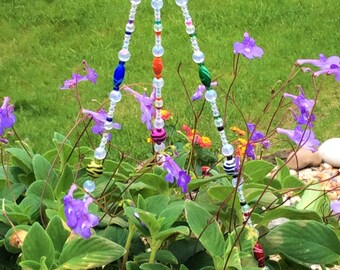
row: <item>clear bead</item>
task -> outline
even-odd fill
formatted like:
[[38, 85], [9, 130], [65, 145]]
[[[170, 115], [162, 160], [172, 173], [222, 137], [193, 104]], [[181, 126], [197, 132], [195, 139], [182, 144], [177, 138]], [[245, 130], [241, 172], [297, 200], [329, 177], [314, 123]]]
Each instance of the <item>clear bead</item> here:
[[188, 34], [192, 34], [195, 33], [195, 29], [194, 25], [190, 24], [192, 25], [186, 26], [186, 31]]
[[159, 152], [164, 150], [165, 148], [165, 144], [163, 143], [159, 144], [154, 144], [154, 148], [155, 152]]
[[241, 211], [244, 213], [246, 213], [250, 211], [250, 206], [247, 204], [243, 206], [241, 206]]
[[120, 101], [122, 97], [122, 95], [120, 91], [118, 91], [114, 90], [110, 92], [109, 97], [111, 101], [112, 102], [116, 103]]
[[126, 26], [126, 31], [129, 32], [133, 32], [135, 28], [134, 24], [132, 23], [127, 23]]
[[214, 102], [216, 100], [217, 96], [217, 94], [215, 90], [211, 89], [211, 90], [206, 91], [205, 95], [205, 99], [209, 102]]
[[83, 185], [84, 190], [89, 193], [93, 192], [95, 190], [96, 186], [94, 182], [95, 181], [87, 180], [86, 180]]
[[222, 127], [223, 125], [223, 119], [222, 118], [218, 118], [214, 120], [214, 123], [216, 127]]
[[176, 4], [181, 7], [187, 5], [188, 1], [189, 0], [176, 0]]
[[154, 127], [158, 129], [160, 129], [164, 127], [164, 121], [161, 117], [161, 119], [155, 119], [154, 122]]
[[151, 3], [152, 8], [155, 9], [161, 9], [163, 6], [163, 1], [161, 0], [152, 0]]
[[104, 129], [108, 131], [112, 129], [113, 127], [113, 122], [107, 122], [107, 120], [104, 124]]
[[94, 152], [94, 157], [99, 160], [103, 160], [104, 159], [106, 155], [106, 151], [105, 148], [101, 147], [99, 147], [95, 149]]
[[137, 5], [141, 3], [141, 0], [130, 0], [131, 4]]
[[164, 86], [164, 82], [163, 78], [158, 78], [160, 79], [154, 78], [153, 81], [153, 85], [158, 88], [162, 88]]
[[199, 64], [204, 62], [204, 53], [202, 51], [198, 50], [197, 50], [193, 53], [192, 57], [194, 61], [194, 62]]
[[155, 100], [155, 107], [162, 107], [163, 105], [163, 100]]
[[162, 24], [154, 24], [154, 31], [157, 32], [161, 32], [162, 30]]
[[230, 144], [225, 144], [227, 145], [223, 145], [222, 148], [222, 154], [225, 156], [229, 156], [233, 155], [234, 151], [234, 147]]
[[118, 56], [119, 60], [123, 62], [127, 62], [130, 58], [131, 55], [128, 49], [124, 49], [124, 48], [120, 50], [118, 54]]
[[152, 50], [152, 52], [155, 57], [159, 57], [163, 56], [164, 52], [164, 48], [160, 45], [156, 45], [158, 46], [154, 46]]

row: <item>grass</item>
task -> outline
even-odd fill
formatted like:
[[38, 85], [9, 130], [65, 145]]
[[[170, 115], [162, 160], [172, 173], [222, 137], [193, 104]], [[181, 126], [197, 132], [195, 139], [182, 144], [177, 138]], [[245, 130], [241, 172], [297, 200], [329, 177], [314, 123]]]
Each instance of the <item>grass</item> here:
[[[15, 126], [21, 137], [29, 141], [37, 151], [44, 151], [50, 148], [54, 131], [66, 134], [73, 125], [79, 110], [71, 92], [57, 89], [75, 70], [83, 58], [100, 74], [97, 85], [82, 83], [79, 88], [82, 104], [85, 108], [94, 109], [106, 98], [112, 86], [112, 73], [117, 63], [117, 53], [121, 47], [130, 4], [129, 0], [73, 0], [51, 0], [19, 1], [0, 0], [0, 96], [10, 96], [16, 108], [17, 122]], [[316, 58], [321, 51], [326, 55], [339, 55], [340, 25], [338, 18], [340, 7], [338, 0], [270, 0], [228, 1], [190, 0], [189, 7], [197, 32], [200, 46], [206, 57], [205, 63], [215, 78], [220, 76], [219, 85], [226, 90], [232, 79], [232, 43], [242, 40], [243, 32], [248, 31], [265, 51], [264, 58], [251, 61], [241, 59], [241, 72], [233, 89], [236, 100], [247, 119], [263, 118], [259, 125], [264, 129], [272, 115], [263, 115], [262, 110], [270, 96], [271, 90], [277, 82], [285, 80], [297, 58]], [[193, 93], [199, 81], [196, 66], [191, 59], [191, 45], [184, 29], [181, 11], [173, 1], [166, 0], [162, 10], [164, 58], [164, 107], [171, 111], [180, 126], [184, 124], [193, 125], [193, 119], [183, 86], [177, 74], [178, 65], [182, 63], [181, 72], [188, 90]], [[153, 12], [149, 1], [143, 1], [138, 8], [130, 49], [132, 57], [126, 65], [127, 71], [124, 84], [143, 83], [149, 88], [153, 77], [151, 66], [154, 37], [153, 30]], [[136, 155], [141, 158], [151, 149], [145, 142], [148, 133], [140, 121], [139, 107], [131, 96], [124, 95], [123, 101], [117, 105], [115, 120], [123, 124], [123, 130], [114, 133], [114, 142], [126, 151], [134, 150]], [[337, 136], [340, 123], [338, 118], [339, 112], [340, 85], [331, 77], [321, 79], [323, 88], [316, 110], [317, 120], [315, 126], [316, 135], [321, 140]], [[217, 135], [212, 122], [210, 110], [207, 105], [197, 128], [217, 142]], [[296, 85], [301, 83], [309, 98], [315, 94], [308, 74], [299, 74], [286, 90], [297, 94]], [[230, 106], [228, 113], [228, 125], [245, 126], [234, 107]], [[219, 106], [223, 105], [223, 92], [219, 90]], [[283, 124], [285, 128], [293, 128], [288, 119]], [[201, 103], [194, 105], [198, 110]]]

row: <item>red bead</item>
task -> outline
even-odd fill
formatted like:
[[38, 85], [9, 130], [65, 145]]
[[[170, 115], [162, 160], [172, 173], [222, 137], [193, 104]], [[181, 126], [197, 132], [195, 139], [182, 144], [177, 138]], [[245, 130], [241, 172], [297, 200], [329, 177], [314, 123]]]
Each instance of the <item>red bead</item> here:
[[162, 75], [163, 65], [162, 58], [159, 57], [155, 57], [152, 64], [153, 70], [156, 78], [160, 79]]
[[259, 242], [257, 242], [254, 247], [253, 250], [254, 256], [258, 263], [258, 267], [264, 267], [265, 265], [265, 257], [264, 250], [262, 246]]

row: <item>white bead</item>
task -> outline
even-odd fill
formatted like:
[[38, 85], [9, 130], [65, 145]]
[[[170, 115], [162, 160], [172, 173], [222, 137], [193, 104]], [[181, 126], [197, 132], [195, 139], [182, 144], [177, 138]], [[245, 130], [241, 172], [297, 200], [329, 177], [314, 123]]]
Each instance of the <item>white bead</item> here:
[[155, 152], [159, 152], [164, 150], [165, 148], [165, 144], [163, 143], [159, 144], [154, 144], [154, 148]]
[[133, 23], [127, 23], [126, 26], [126, 31], [129, 32], [133, 32], [135, 27]]
[[160, 129], [164, 127], [164, 121], [161, 117], [161, 119], [155, 119], [154, 122], [154, 127], [158, 129]]
[[130, 58], [131, 55], [128, 49], [123, 48], [123, 49], [120, 50], [118, 54], [118, 57], [120, 61], [127, 62]]
[[154, 31], [157, 32], [161, 32], [162, 30], [162, 24], [154, 24]]
[[160, 79], [154, 78], [153, 81], [153, 85], [158, 88], [162, 88], [164, 86], [164, 82], [163, 78], [158, 78]]
[[194, 52], [192, 56], [193, 59], [195, 63], [203, 63], [204, 61], [204, 53], [202, 51], [198, 50]]
[[141, 3], [141, 0], [130, 0], [131, 4], [137, 5]]
[[225, 144], [227, 145], [223, 145], [222, 148], [222, 154], [225, 156], [229, 156], [233, 155], [234, 151], [234, 147], [230, 144]]
[[215, 90], [211, 89], [211, 90], [206, 91], [205, 95], [205, 99], [209, 102], [214, 102], [216, 100], [217, 96], [217, 94]]
[[223, 119], [222, 118], [218, 118], [214, 120], [214, 123], [216, 127], [222, 127], [223, 125]]
[[100, 147], [99, 147], [95, 149], [94, 152], [94, 157], [99, 160], [101, 160], [105, 158], [106, 154], [106, 150], [104, 148]]
[[164, 48], [160, 45], [156, 45], [158, 46], [154, 46], [152, 50], [152, 52], [155, 57], [159, 57], [163, 56], [164, 52]]
[[181, 7], [187, 5], [188, 1], [189, 0], [176, 0], [176, 4]]
[[154, 102], [155, 106], [156, 107], [162, 107], [163, 105], [163, 100], [155, 100], [155, 104]]
[[86, 180], [83, 185], [84, 190], [89, 193], [93, 192], [95, 190], [96, 186], [94, 182], [90, 180]]
[[107, 120], [104, 124], [104, 129], [109, 131], [110, 130], [113, 128], [113, 122], [108, 122]]
[[192, 34], [195, 33], [195, 29], [194, 25], [190, 24], [192, 25], [186, 26], [186, 31], [188, 34]]
[[[120, 101], [122, 97], [122, 95], [120, 91], [118, 91], [114, 90], [110, 92], [109, 97], [111, 101], [111, 102], [116, 103]], [[116, 106], [111, 106], [113, 107], [113, 111], [114, 111], [114, 107]]]
[[163, 1], [161, 0], [152, 0], [151, 3], [152, 8], [155, 9], [161, 9], [163, 6]]

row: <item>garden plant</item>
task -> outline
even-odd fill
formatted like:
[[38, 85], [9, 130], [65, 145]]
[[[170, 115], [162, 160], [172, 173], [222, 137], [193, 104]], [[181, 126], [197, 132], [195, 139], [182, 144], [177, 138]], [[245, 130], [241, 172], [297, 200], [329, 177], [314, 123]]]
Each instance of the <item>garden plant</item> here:
[[[139, 56], [129, 53], [130, 42], [138, 42], [133, 35], [138, 26], [137, 14], [141, 0], [131, 0], [122, 46], [118, 51], [118, 62], [112, 76], [113, 87], [102, 101], [95, 101], [96, 108], [89, 109], [84, 103], [82, 92], [94, 87], [101, 75], [88, 59], [81, 61], [69, 79], [59, 78], [63, 83], [57, 92], [74, 99], [78, 113], [75, 120], [68, 119], [73, 126], [66, 134], [55, 131], [49, 148], [40, 153], [21, 137], [15, 125], [19, 120], [10, 95], [3, 96], [0, 111], [0, 197], [1, 201], [0, 226], [0, 265], [5, 269], [106, 269], [129, 270], [178, 269], [182, 270], [235, 269], [310, 269], [314, 264], [323, 269], [334, 267], [340, 264], [340, 202], [328, 195], [335, 190], [325, 190], [316, 180], [303, 181], [291, 174], [286, 161], [276, 157], [274, 162], [265, 160], [271, 150], [285, 148], [295, 152], [302, 148], [316, 151], [320, 143], [313, 130], [319, 116], [315, 113], [319, 99], [323, 94], [323, 83], [326, 79], [331, 85], [340, 83], [340, 56], [313, 55], [308, 59], [295, 59], [286, 80], [274, 84], [263, 107], [240, 103], [236, 90], [240, 74], [250, 63], [259, 62], [265, 57], [270, 57], [250, 32], [241, 33], [230, 52], [233, 56], [229, 77], [214, 76], [214, 66], [208, 67], [205, 55], [199, 46], [199, 35], [189, 11], [188, 0], [176, 0], [178, 11], [183, 13], [184, 27], [192, 48], [192, 59], [199, 69], [189, 76], [197, 76], [198, 86], [187, 82], [187, 70], [179, 62], [176, 75], [181, 84], [174, 87], [181, 90], [191, 117], [190, 126], [175, 112], [166, 109], [168, 101], [163, 94], [167, 88], [166, 65], [163, 61], [163, 53], [177, 48], [163, 48], [162, 0], [151, 0], [151, 6], [154, 12], [154, 40], [150, 70], [154, 73], [149, 82], [128, 82], [125, 77], [136, 68], [128, 63], [131, 58]], [[116, 140], [116, 135], [131, 124], [123, 120], [119, 111], [131, 111], [135, 107], [140, 108], [140, 114], [134, 118], [137, 126], [125, 140], [131, 142], [137, 133], [145, 137], [142, 154], [137, 143], [127, 152]], [[212, 140], [202, 125], [206, 120], [216, 131]], [[234, 122], [230, 114], [239, 116], [240, 122]], [[122, 103], [132, 96], [131, 103]], [[253, 116], [254, 109], [261, 112]]]

